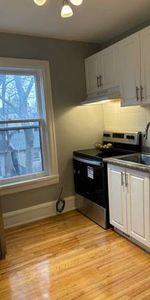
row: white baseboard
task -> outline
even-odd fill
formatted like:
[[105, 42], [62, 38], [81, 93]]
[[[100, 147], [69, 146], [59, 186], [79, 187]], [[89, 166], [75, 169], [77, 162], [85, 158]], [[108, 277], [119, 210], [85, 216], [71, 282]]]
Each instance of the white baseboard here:
[[[58, 214], [56, 211], [56, 201], [52, 201], [54, 202], [49, 202], [41, 204], [26, 208], [15, 211], [10, 212], [6, 213], [3, 214], [4, 224], [4, 228], [9, 228], [14, 227], [18, 225], [26, 224], [31, 222], [49, 217], [54, 216]], [[65, 198], [66, 203], [65, 208], [63, 213], [68, 211], [75, 210], [75, 196], [71, 196]]]

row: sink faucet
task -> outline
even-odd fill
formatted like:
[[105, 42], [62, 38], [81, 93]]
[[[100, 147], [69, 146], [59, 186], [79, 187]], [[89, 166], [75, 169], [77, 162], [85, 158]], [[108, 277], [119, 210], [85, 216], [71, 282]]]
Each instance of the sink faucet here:
[[150, 127], [150, 123], [149, 121], [146, 127], [145, 134], [144, 136], [147, 141], [149, 128]]

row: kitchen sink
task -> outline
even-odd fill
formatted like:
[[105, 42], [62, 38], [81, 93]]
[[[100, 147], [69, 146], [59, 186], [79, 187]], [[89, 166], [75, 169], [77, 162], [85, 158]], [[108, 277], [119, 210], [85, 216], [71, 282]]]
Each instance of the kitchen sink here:
[[125, 157], [121, 157], [118, 159], [125, 161], [127, 161], [140, 164], [149, 165], [150, 165], [150, 154], [140, 153], [135, 153], [137, 154], [132, 154], [124, 156]]

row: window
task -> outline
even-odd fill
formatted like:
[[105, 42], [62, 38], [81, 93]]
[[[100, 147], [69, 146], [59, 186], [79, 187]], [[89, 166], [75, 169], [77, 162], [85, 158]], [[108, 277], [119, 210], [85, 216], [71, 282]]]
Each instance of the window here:
[[25, 60], [9, 59], [1, 58], [0, 61], [0, 186], [3, 193], [10, 193], [17, 190], [23, 190], [26, 185], [26, 188], [32, 188], [44, 185], [58, 182], [56, 148], [53, 111], [52, 104], [49, 73], [49, 64], [46, 62]]

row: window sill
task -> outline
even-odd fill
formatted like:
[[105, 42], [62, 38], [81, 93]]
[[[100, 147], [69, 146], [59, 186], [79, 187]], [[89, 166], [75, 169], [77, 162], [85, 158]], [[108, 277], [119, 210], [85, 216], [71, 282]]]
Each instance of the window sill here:
[[30, 180], [28, 180], [23, 182], [23, 181], [11, 184], [7, 184], [7, 185], [0, 186], [0, 194], [1, 196], [11, 194], [28, 190], [35, 189], [43, 187], [50, 185], [53, 185], [59, 183], [59, 175], [57, 174], [58, 175], [48, 176], [42, 177]]

